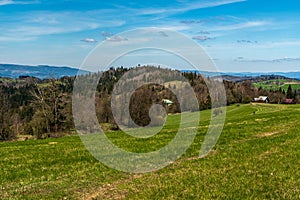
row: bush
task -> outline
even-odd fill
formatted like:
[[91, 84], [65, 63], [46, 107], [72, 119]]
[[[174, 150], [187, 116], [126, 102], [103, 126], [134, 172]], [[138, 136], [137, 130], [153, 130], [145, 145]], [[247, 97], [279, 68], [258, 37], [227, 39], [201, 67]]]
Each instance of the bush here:
[[11, 128], [12, 127], [5, 127], [4, 129], [3, 127], [1, 131], [0, 129], [0, 141], [8, 141], [12, 140], [16, 138], [16, 135]]
[[251, 102], [252, 100], [252, 98], [251, 97], [247, 95], [243, 100], [243, 102], [241, 102], [246, 104]]

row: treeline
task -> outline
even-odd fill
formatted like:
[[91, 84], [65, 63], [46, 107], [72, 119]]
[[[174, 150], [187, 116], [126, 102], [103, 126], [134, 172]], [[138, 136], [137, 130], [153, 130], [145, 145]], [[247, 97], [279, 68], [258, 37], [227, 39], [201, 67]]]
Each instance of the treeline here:
[[[48, 79], [42, 80], [32, 77], [23, 76], [15, 79], [0, 78], [0, 141], [14, 140], [20, 135], [31, 135], [39, 139], [50, 137], [59, 137], [65, 134], [70, 134], [75, 133], [72, 112], [72, 94], [75, 77], [65, 77], [58, 79]], [[180, 105], [179, 101], [188, 104], [190, 99], [186, 90], [187, 85], [174, 80], [180, 80], [179, 72], [161, 68], [162, 74], [148, 73], [157, 68], [151, 67], [144, 67], [137, 73], [131, 75], [140, 79], [127, 77], [126, 82], [120, 78], [130, 69], [121, 67], [116, 69], [112, 68], [105, 72], [101, 72], [101, 78], [97, 87], [95, 98], [96, 113], [99, 123], [105, 123], [109, 129], [118, 129], [117, 123], [126, 126], [130, 127], [136, 124], [141, 126], [145, 126], [149, 124], [158, 125], [162, 123], [163, 118], [158, 117], [151, 120], [149, 115], [149, 111], [154, 103], [164, 106], [168, 113], [176, 113], [185, 111], [185, 105]], [[250, 81], [236, 83], [228, 81], [223, 81], [226, 91], [226, 97], [227, 105], [238, 103], [250, 103], [254, 97], [263, 96], [269, 96], [271, 103], [279, 103], [292, 96], [298, 103], [300, 91], [296, 90], [285, 92], [279, 89], [278, 91], [269, 91], [254, 87]], [[213, 84], [215, 80], [212, 78], [206, 78], [194, 73], [181, 73], [190, 84], [195, 92], [199, 105], [200, 110], [211, 109], [211, 98], [218, 98], [210, 96], [207, 84]], [[111, 103], [112, 99], [115, 104], [115, 109], [121, 114], [115, 119], [112, 114]], [[95, 80], [99, 74], [96, 73], [82, 76], [86, 79]], [[130, 115], [123, 114], [124, 106], [128, 104], [129, 106]], [[140, 82], [145, 81], [152, 82], [156, 84], [149, 84], [138, 87]], [[130, 97], [125, 93], [134, 87], [137, 87]], [[165, 105], [162, 99], [168, 99], [174, 103], [170, 105]], [[158, 114], [162, 111], [158, 107], [151, 112]], [[180, 93], [176, 95], [172, 91], [181, 88]], [[217, 91], [219, 88], [213, 88]]]
[[65, 77], [58, 80], [50, 79], [41, 80], [33, 77], [21, 77], [17, 79], [2, 79], [0, 85], [0, 139], [2, 141], [15, 139], [19, 135], [33, 135], [38, 139], [46, 137], [58, 137], [62, 132], [71, 130], [73, 127], [71, 100], [71, 94], [73, 85], [74, 77]]

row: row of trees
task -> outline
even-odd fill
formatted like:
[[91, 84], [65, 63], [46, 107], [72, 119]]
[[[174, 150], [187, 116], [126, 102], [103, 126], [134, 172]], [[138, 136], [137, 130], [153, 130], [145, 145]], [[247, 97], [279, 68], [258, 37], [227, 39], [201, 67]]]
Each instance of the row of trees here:
[[[42, 80], [32, 77], [21, 77], [15, 80], [9, 79], [2, 79], [0, 83], [0, 141], [13, 140], [20, 134], [36, 136], [36, 138], [55, 137], [74, 132], [74, 126], [72, 114], [72, 94], [75, 77], [65, 77], [58, 79], [48, 79]], [[120, 119], [117, 119], [122, 125], [131, 126], [133, 121], [136, 125], [145, 126], [149, 124], [160, 124], [163, 119], [159, 118], [154, 118], [152, 123], [148, 112], [154, 104], [159, 104], [165, 107], [168, 113], [176, 113], [184, 111], [185, 107], [178, 102], [185, 102], [189, 104], [190, 99], [185, 85], [172, 80], [180, 80], [179, 72], [165, 69], [162, 74], [149, 73], [151, 69], [155, 71], [155, 68], [147, 67], [141, 69], [138, 73], [132, 74], [134, 78], [127, 77], [126, 81], [122, 81], [121, 77], [129, 70], [125, 68], [112, 69], [101, 73], [101, 77], [97, 89], [95, 100], [96, 114], [99, 122], [111, 124], [111, 128], [116, 129], [118, 128], [112, 113], [111, 106], [112, 96], [118, 103], [115, 108], [120, 112]], [[300, 91], [289, 89], [286, 93], [280, 89], [277, 91], [269, 91], [259, 88], [254, 87], [251, 81], [247, 81], [236, 83], [228, 81], [224, 81], [226, 91], [227, 105], [238, 103], [249, 103], [254, 97], [262, 95], [269, 96], [273, 103], [280, 103], [286, 98], [291, 98], [299, 99]], [[199, 105], [200, 110], [211, 109], [211, 98], [208, 88], [206, 84], [213, 84], [214, 80], [209, 78], [205, 79], [201, 76], [194, 73], [183, 73], [183, 75], [192, 87], [196, 95]], [[126, 115], [122, 112], [127, 102], [129, 106], [130, 115]], [[95, 80], [99, 74], [84, 75], [86, 79]], [[167, 106], [162, 103], [162, 99], [170, 99], [174, 104]], [[132, 95], [128, 100], [126, 92], [131, 90], [133, 87], [137, 87]], [[182, 88], [179, 95], [176, 96], [171, 90]], [[158, 113], [162, 111], [158, 107], [151, 111]], [[141, 82], [148, 82], [150, 83], [137, 88]], [[122, 89], [115, 88], [117, 82]], [[131, 116], [132, 121], [128, 120]]]

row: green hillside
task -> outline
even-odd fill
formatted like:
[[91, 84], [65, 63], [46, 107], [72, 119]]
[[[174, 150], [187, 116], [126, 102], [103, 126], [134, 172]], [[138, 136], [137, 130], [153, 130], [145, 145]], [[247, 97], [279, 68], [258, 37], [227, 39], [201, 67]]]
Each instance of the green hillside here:
[[296, 80], [292, 80], [278, 79], [273, 79], [275, 80], [270, 80], [253, 83], [255, 87], [264, 89], [269, 90], [278, 90], [280, 88], [286, 92], [288, 89], [289, 85], [291, 85], [292, 89], [296, 90], [300, 89], [300, 82]]
[[[77, 136], [70, 136], [57, 139], [34, 140], [0, 143], [0, 199], [118, 199], [122, 198], [133, 199], [233, 199], [299, 199], [300, 189], [300, 124], [299, 120], [300, 105], [279, 105], [251, 104], [239, 106], [235, 105], [227, 108], [227, 117], [223, 132], [216, 146], [209, 156], [203, 159], [198, 158], [200, 147], [207, 129], [210, 117], [210, 111], [201, 111], [201, 120], [197, 136], [193, 144], [181, 158], [162, 170], [144, 174], [130, 174], [117, 171], [109, 168], [100, 163], [89, 154]], [[175, 135], [180, 115], [168, 116], [168, 121], [161, 133], [150, 139], [140, 139], [130, 138], [119, 132], [108, 132], [108, 137], [116, 144], [124, 149], [136, 152], [146, 152], [155, 150], [167, 144]]]

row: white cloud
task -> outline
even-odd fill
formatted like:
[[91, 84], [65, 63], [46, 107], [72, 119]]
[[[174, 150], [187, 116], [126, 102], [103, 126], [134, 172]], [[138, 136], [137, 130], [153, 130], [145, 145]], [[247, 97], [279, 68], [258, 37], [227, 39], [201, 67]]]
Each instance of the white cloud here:
[[181, 23], [189, 25], [192, 24], [200, 24], [206, 22], [206, 20], [184, 20], [180, 21]]
[[143, 15], [148, 15], [167, 14], [165, 15], [172, 14], [181, 13], [194, 10], [201, 9], [205, 8], [216, 7], [224, 5], [242, 2], [248, 1], [246, 0], [221, 0], [209, 1], [207, 0], [205, 1], [198, 2], [194, 1], [176, 1], [180, 3], [178, 4], [173, 4], [177, 6], [176, 7], [162, 8], [154, 8], [141, 10], [137, 12], [138, 14]]
[[201, 34], [209, 35], [210, 33], [210, 32], [202, 30], [203, 31], [199, 31], [200, 35]]
[[203, 8], [216, 7], [224, 5], [232, 4], [236, 3], [245, 2], [248, 0], [219, 0], [217, 1], [211, 1], [201, 2], [197, 3], [194, 1], [189, 5], [184, 8], [178, 9], [176, 10], [181, 11], [187, 11], [199, 9]]
[[102, 31], [101, 34], [103, 37], [109, 37], [113, 35], [112, 33], [104, 31]]
[[106, 37], [106, 41], [115, 42], [129, 41], [128, 40], [128, 39], [121, 36], [115, 36], [111, 37]]
[[4, 36], [0, 36], [0, 42], [17, 42], [28, 41], [33, 40], [36, 38], [34, 37], [16, 37]]
[[81, 40], [82, 42], [91, 43], [95, 43], [98, 41], [96, 39], [92, 38], [86, 38]]
[[241, 59], [237, 59], [234, 61], [243, 62], [247, 62], [262, 63], [274, 63], [289, 62], [293, 62], [300, 61], [300, 58], [295, 58], [283, 57], [285, 58], [269, 59], [257, 59], [249, 60]]
[[269, 42], [263, 43], [259, 46], [262, 48], [275, 48], [282, 47], [280, 48], [285, 47], [296, 46], [300, 46], [300, 41], [282, 41], [278, 42]]
[[[122, 26], [126, 24], [126, 21], [133, 21], [138, 24], [146, 19], [139, 20], [138, 15], [144, 15], [161, 13], [163, 19], [166, 15], [202, 8], [211, 7], [234, 3], [246, 1], [244, 0], [216, 0], [210, 1], [206, 0], [196, 4], [194, 1], [184, 1], [175, 3], [170, 6], [170, 8], [155, 8], [151, 9], [145, 8], [138, 9], [124, 8], [121, 15], [119, 9], [105, 9], [85, 11], [38, 11], [26, 12], [14, 15], [5, 16], [5, 20], [0, 28], [0, 36], [3, 37], [18, 38], [22, 37], [27, 38], [38, 38], [39, 36], [55, 34], [73, 33], [83, 31], [93, 30], [101, 28], [114, 27]], [[174, 24], [174, 22], [161, 24], [161, 20], [157, 20], [158, 15], [155, 15], [155, 19], [151, 18], [147, 20], [151, 22], [151, 26], [165, 27], [177, 31], [189, 30], [191, 28], [179, 23]], [[38, 0], [30, 0], [26, 1], [20, 0], [0, 0], [0, 5], [38, 3]], [[109, 38], [107, 40], [119, 40], [111, 36], [111, 34], [103, 32], [101, 36]]]
[[242, 43], [251, 44], [256, 44], [259, 42], [255, 40], [256, 41], [248, 40], [242, 39], [244, 40], [237, 40], [237, 43], [244, 44]]
[[203, 41], [201, 42], [205, 41], [213, 39], [215, 39], [207, 36], [198, 35], [200, 36], [196, 36], [192, 37], [192, 39], [200, 41]]
[[19, 4], [23, 4], [21, 5], [28, 4], [35, 4], [40, 2], [38, 1], [22, 1], [8, 0], [0, 0], [0, 6], [8, 5]]
[[145, 9], [139, 10], [138, 14], [141, 15], [152, 15], [164, 13], [165, 13], [169, 11], [166, 9], [160, 8], [156, 8], [158, 9]]
[[11, 0], [1, 0], [0, 2], [0, 6], [6, 5], [13, 4], [13, 1]]
[[172, 25], [173, 24], [169, 25], [169, 23], [166, 24], [168, 24], [167, 26], [163, 25], [157, 26], [160, 28], [169, 30], [178, 31], [183, 31], [188, 30], [191, 28], [188, 26], [181, 26], [176, 24]]
[[112, 20], [105, 16], [103, 17], [99, 14], [102, 11], [88, 11], [84, 12], [74, 11], [70, 12], [66, 11], [55, 12], [45, 11], [35, 11], [29, 13], [11, 16], [5, 16], [6, 18], [0, 27], [0, 37], [5, 38], [3, 37], [15, 38], [16, 40], [19, 38], [29, 38], [34, 39], [44, 35], [62, 34], [69, 33], [73, 33], [82, 31], [93, 30], [103, 27], [114, 27], [122, 25], [125, 23], [123, 20]]
[[250, 22], [239, 23], [231, 25], [215, 27], [210, 29], [210, 31], [227, 31], [238, 30], [250, 28], [257, 27], [262, 27], [270, 24], [269, 22], [265, 21], [248, 21]]

